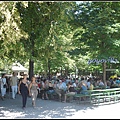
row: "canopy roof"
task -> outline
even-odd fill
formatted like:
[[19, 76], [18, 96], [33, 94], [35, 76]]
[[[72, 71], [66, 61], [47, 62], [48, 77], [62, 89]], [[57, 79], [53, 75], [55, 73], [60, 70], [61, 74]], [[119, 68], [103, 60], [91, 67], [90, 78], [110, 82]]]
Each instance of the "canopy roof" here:
[[23, 66], [19, 63], [13, 63], [12, 67], [12, 71], [21, 72], [27, 72], [29, 70]]

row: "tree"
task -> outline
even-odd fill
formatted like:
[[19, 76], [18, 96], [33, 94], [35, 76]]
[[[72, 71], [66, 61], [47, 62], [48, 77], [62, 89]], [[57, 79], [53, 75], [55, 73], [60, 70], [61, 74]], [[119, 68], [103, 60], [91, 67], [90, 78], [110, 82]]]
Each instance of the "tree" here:
[[[20, 15], [21, 21], [20, 28], [28, 34], [29, 38], [27, 41], [24, 41], [24, 39], [21, 39], [21, 42], [23, 42], [25, 46], [26, 51], [26, 55], [29, 57], [30, 63], [30, 70], [29, 68], [30, 74], [29, 72], [30, 79], [33, 74], [33, 66], [35, 58], [37, 61], [39, 58], [44, 56], [46, 63], [48, 64], [50, 59], [53, 48], [51, 45], [50, 41], [56, 39], [53, 39], [53, 34], [52, 27], [53, 23], [59, 22], [61, 19], [61, 21], [66, 19], [64, 18], [63, 20], [64, 11], [68, 6], [68, 9], [71, 3], [59, 2], [30, 2], [26, 3], [29, 5], [26, 7], [25, 8], [23, 2], [17, 2], [16, 4], [16, 8], [17, 8]], [[29, 41], [29, 45], [28, 43]]]
[[[120, 38], [119, 30], [120, 32], [119, 15], [120, 3], [118, 2], [83, 2], [82, 4], [78, 5], [78, 7], [77, 9], [73, 11], [74, 21], [71, 21], [75, 23], [73, 26], [79, 26], [77, 31], [75, 33], [73, 39], [76, 39], [76, 43], [80, 50], [80, 53], [83, 49], [84, 53], [84, 54], [89, 52], [90, 57], [91, 59], [95, 58], [100, 59], [108, 59], [109, 57], [113, 57], [118, 59], [119, 61], [120, 59], [120, 57], [118, 57], [118, 53], [120, 49], [120, 42], [119, 38]], [[105, 83], [105, 74], [103, 74], [103, 79]], [[102, 64], [105, 66], [105, 63]], [[105, 70], [106, 69], [102, 70], [105, 71]], [[85, 47], [80, 47], [83, 46]], [[104, 66], [103, 68], [105, 68]]]
[[[12, 52], [14, 51], [12, 51], [17, 42], [22, 37], [27, 38], [27, 37], [26, 33], [19, 28], [18, 24], [20, 24], [20, 18], [16, 10], [15, 6], [15, 2], [0, 2], [0, 51], [1, 49], [0, 56], [1, 58], [4, 62], [4, 56], [8, 56], [6, 58], [8, 57], [10, 51]], [[15, 53], [11, 53], [13, 54]]]

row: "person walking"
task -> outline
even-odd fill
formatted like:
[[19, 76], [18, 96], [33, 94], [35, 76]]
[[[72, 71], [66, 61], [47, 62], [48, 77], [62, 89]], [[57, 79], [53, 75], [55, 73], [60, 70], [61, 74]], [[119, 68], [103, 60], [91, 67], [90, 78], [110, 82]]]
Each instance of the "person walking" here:
[[36, 78], [33, 76], [31, 80], [31, 82], [29, 86], [29, 95], [30, 95], [32, 99], [32, 104], [34, 108], [36, 104], [36, 100], [38, 93], [38, 85], [36, 81]]
[[10, 79], [10, 83], [12, 91], [12, 99], [15, 99], [16, 97], [16, 95], [18, 91], [18, 80], [17, 73], [15, 72], [13, 72], [13, 75]]
[[4, 100], [6, 93], [7, 83], [6, 78], [6, 74], [2, 74], [2, 76], [0, 80], [1, 90], [1, 99]]
[[18, 86], [18, 93], [22, 95], [22, 108], [25, 109], [26, 108], [26, 104], [28, 95], [28, 89], [27, 78], [27, 74], [25, 74], [24, 73], [23, 78], [20, 82]]

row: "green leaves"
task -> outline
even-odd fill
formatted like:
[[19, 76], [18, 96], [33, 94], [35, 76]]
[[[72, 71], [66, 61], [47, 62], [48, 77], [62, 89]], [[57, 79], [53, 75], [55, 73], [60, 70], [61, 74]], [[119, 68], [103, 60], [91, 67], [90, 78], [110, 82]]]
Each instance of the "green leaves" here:
[[[51, 62], [51, 67], [59, 67], [62, 65], [64, 68], [66, 63], [68, 67], [77, 65], [81, 69], [86, 67], [85, 64], [88, 58], [105, 58], [110, 56], [117, 57], [120, 49], [120, 44], [119, 40], [120, 36], [119, 31], [120, 33], [120, 2], [84, 2], [78, 5], [75, 4], [75, 2], [44, 2], [40, 1], [36, 2], [20, 1], [22, 2], [2, 2], [0, 5], [0, 48], [1, 50], [0, 57], [4, 59], [4, 55], [5, 55], [12, 60], [20, 60], [26, 62], [30, 58], [36, 62], [41, 60], [42, 69], [46, 69], [45, 67], [49, 58]], [[83, 62], [81, 61], [83, 57]]]
[[[82, 33], [80, 39], [79, 38], [80, 45], [83, 41], [84, 39], [84, 44], [86, 44], [86, 45], [91, 47], [88, 48], [94, 51], [92, 52], [97, 51], [101, 52], [101, 53], [106, 55], [106, 51], [107, 53], [109, 52], [108, 49], [110, 46], [114, 46], [114, 44], [113, 40], [118, 39], [117, 34], [119, 37], [119, 23], [117, 23], [118, 19], [116, 19], [116, 15], [119, 12], [117, 8], [113, 8], [112, 6], [119, 3], [110, 3], [102, 2], [95, 3], [97, 2], [92, 2], [88, 7], [88, 4], [84, 4], [83, 6], [79, 5], [81, 6], [77, 9], [82, 12], [81, 13], [76, 15], [77, 19], [79, 19], [80, 17], [81, 22], [85, 22], [85, 24], [80, 24], [80, 26], [84, 28], [84, 33]], [[99, 52], [96, 52], [96, 56], [98, 53]], [[87, 20], [87, 21], [85, 20], [86, 18]], [[103, 51], [104, 48], [104, 53]], [[83, 15], [85, 16], [82, 16]]]

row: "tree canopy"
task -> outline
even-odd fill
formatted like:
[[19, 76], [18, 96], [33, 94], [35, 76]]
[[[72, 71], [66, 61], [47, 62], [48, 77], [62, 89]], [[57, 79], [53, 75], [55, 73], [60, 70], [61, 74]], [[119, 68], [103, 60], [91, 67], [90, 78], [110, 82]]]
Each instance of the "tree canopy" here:
[[1, 69], [3, 69], [3, 64], [5, 60], [10, 64], [15, 61], [19, 61], [24, 64], [30, 60], [35, 61], [35, 71], [44, 71], [48, 72], [49, 66], [51, 70], [52, 69], [67, 68], [72, 69], [76, 66], [81, 70], [85, 69], [89, 70], [91, 66], [92, 70], [94, 65], [88, 65], [87, 62], [90, 59], [95, 59], [93, 58], [102, 59], [106, 59], [110, 57], [113, 57], [120, 61], [119, 50], [120, 52], [120, 39], [119, 41], [120, 36], [119, 32], [120, 32], [120, 2], [83, 2], [80, 4], [76, 4], [76, 2], [51, 2], [37, 1], [38, 2], [25, 1], [17, 2], [0, 2], [0, 45], [1, 53], [0, 51], [1, 62], [0, 60], [1, 65]]

